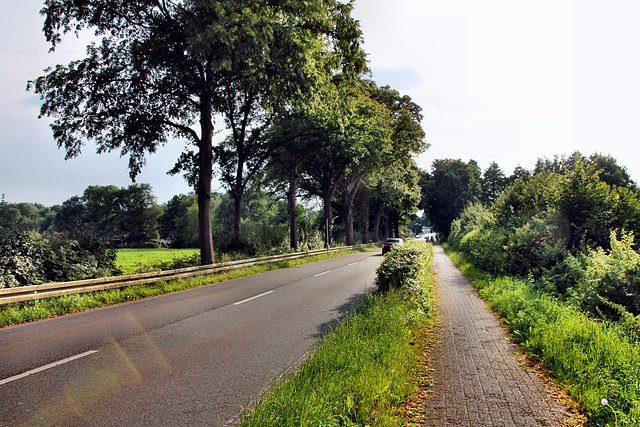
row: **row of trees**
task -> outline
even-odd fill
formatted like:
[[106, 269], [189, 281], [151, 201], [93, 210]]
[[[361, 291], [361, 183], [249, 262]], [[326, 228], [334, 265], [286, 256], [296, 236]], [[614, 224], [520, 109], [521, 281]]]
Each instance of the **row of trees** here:
[[[28, 84], [42, 99], [41, 117], [53, 117], [52, 131], [59, 147], [65, 148], [67, 158], [78, 155], [87, 140], [95, 141], [99, 152], [118, 150], [129, 157], [130, 175], [134, 179], [144, 164], [146, 155], [171, 140], [183, 140], [186, 146], [171, 173], [184, 175], [194, 187], [198, 202], [199, 245], [203, 264], [213, 263], [211, 184], [216, 163], [222, 180], [234, 202], [233, 243], [239, 249], [245, 244], [242, 227], [242, 206], [247, 188], [267, 177], [272, 190], [283, 188], [287, 195], [291, 248], [298, 245], [295, 200], [301, 193], [323, 199], [325, 232], [331, 241], [333, 209], [337, 209], [344, 220], [346, 243], [354, 243], [353, 206], [358, 196], [364, 213], [368, 205], [377, 210], [373, 228], [366, 224], [369, 215], [361, 213], [361, 233], [377, 228], [385, 209], [393, 216], [396, 230], [400, 218], [415, 207], [418, 171], [410, 156], [426, 149], [419, 107], [407, 97], [367, 80], [367, 68], [360, 27], [350, 15], [354, 4], [333, 0], [282, 0], [263, 2], [248, 0], [190, 0], [176, 3], [154, 0], [50, 0], [43, 9], [45, 37], [54, 50], [66, 33], [92, 30], [102, 43], [88, 46], [86, 58], [56, 67]], [[221, 116], [229, 136], [214, 145], [214, 119]]]
[[[133, 184], [126, 188], [111, 186], [89, 186], [82, 195], [69, 198], [60, 205], [48, 207], [38, 204], [21, 203], [13, 204], [4, 202], [0, 203], [0, 229], [4, 234], [13, 235], [23, 232], [37, 232], [43, 235], [76, 241], [96, 241], [108, 247], [156, 247], [162, 244], [183, 248], [198, 246], [198, 209], [197, 196], [193, 194], [176, 195], [164, 205], [157, 205], [149, 184]], [[319, 199], [295, 201], [295, 228], [296, 245], [292, 247], [286, 189], [278, 188], [270, 191], [253, 184], [247, 188], [241, 209], [244, 241], [242, 252], [252, 255], [294, 249], [298, 246], [320, 248], [326, 244], [324, 210], [319, 208]], [[235, 202], [231, 194], [212, 193], [212, 235], [216, 253], [236, 251], [233, 226], [235, 218]], [[378, 234], [389, 235], [393, 232], [393, 207], [380, 210], [380, 196], [359, 190], [355, 198], [357, 223], [370, 225], [371, 229], [362, 231], [361, 239], [365, 240]], [[340, 211], [333, 211], [334, 238], [342, 243], [346, 242], [347, 222]], [[413, 190], [413, 211], [419, 198], [419, 187]], [[404, 222], [412, 221], [413, 215], [407, 215]], [[369, 203], [375, 208], [369, 210]]]
[[598, 174], [600, 180], [611, 186], [628, 188], [637, 192], [637, 188], [624, 167], [618, 165], [616, 159], [608, 155], [594, 154], [588, 157], [576, 152], [569, 156], [539, 159], [531, 171], [519, 166], [507, 177], [498, 164], [494, 161], [483, 173], [474, 159], [466, 163], [458, 159], [446, 159], [434, 161], [431, 172], [421, 171], [420, 185], [422, 190], [422, 198], [419, 205], [431, 222], [434, 228], [445, 237], [449, 235], [452, 222], [459, 217], [467, 206], [478, 203], [488, 206], [496, 202], [503, 194], [506, 188], [519, 181], [526, 182], [531, 178], [547, 173], [565, 174], [574, 170], [577, 164], [590, 168]]
[[[146, 184], [135, 184], [125, 188], [110, 186], [90, 186], [79, 196], [72, 197], [60, 205], [48, 207], [38, 204], [0, 202], [0, 287], [14, 287], [53, 281], [64, 281], [118, 274], [115, 247], [154, 247], [165, 241], [175, 247], [197, 247], [199, 238], [197, 196], [193, 194], [177, 195], [164, 205], [157, 205], [150, 186]], [[246, 190], [242, 206], [243, 252], [250, 255], [280, 253], [290, 250], [289, 217], [286, 195], [266, 191], [252, 184]], [[235, 202], [231, 194], [214, 194], [212, 196], [212, 239], [216, 252], [225, 253], [236, 249], [233, 226]], [[295, 203], [296, 244], [311, 248], [322, 248], [325, 243], [323, 210]], [[346, 223], [339, 211], [333, 217], [337, 239], [344, 243], [346, 234]], [[360, 212], [372, 225], [380, 214], [370, 210]], [[391, 219], [383, 216], [380, 228], [388, 232], [392, 230]], [[356, 198], [356, 202], [378, 198], [360, 191]]]

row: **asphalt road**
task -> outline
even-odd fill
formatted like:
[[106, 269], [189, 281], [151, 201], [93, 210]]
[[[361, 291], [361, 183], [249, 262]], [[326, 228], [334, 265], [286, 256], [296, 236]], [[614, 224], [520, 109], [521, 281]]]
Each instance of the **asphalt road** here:
[[244, 407], [250, 406], [276, 378], [298, 366], [326, 330], [357, 305], [365, 291], [372, 290], [376, 269], [380, 261], [379, 251], [373, 251], [345, 256], [143, 300], [8, 328], [0, 329], [0, 426], [44, 425], [67, 426], [98, 426], [217, 425], [234, 424]]

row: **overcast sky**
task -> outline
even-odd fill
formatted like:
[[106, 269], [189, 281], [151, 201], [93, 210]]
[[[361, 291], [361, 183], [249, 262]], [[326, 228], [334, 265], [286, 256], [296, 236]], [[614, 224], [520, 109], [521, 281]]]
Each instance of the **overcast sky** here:
[[[434, 160], [443, 158], [476, 159], [483, 171], [495, 160], [508, 176], [518, 164], [531, 170], [539, 157], [570, 154], [577, 150], [587, 155], [598, 152], [616, 157], [636, 182], [640, 181], [640, 119], [640, 24], [640, 3], [636, 0], [539, 0], [534, 2], [519, 0], [357, 0], [354, 16], [360, 21], [374, 78], [380, 86], [387, 84], [409, 96], [423, 108], [423, 125], [431, 148], [417, 159], [419, 166], [429, 171]], [[0, 7], [1, 64], [0, 75], [0, 191], [8, 202], [36, 202], [48, 205], [58, 204], [74, 195], [80, 195], [88, 185], [129, 186], [127, 161], [116, 154], [98, 156], [90, 143], [79, 157], [65, 162], [64, 152], [57, 149], [46, 120], [38, 120], [39, 97], [25, 91], [26, 81], [42, 74], [42, 69], [82, 55], [84, 47], [68, 36], [54, 54], [50, 54], [41, 31], [40, 0], [4, 1]], [[151, 184], [159, 203], [191, 190], [180, 176], [166, 176], [182, 149], [178, 142], [161, 148], [149, 160], [138, 181]]]

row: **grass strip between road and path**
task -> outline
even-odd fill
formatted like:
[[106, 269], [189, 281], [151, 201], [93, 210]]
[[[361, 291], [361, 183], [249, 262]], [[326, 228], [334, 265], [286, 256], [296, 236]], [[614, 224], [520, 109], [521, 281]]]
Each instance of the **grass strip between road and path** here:
[[586, 416], [586, 425], [601, 426], [640, 426], [640, 331], [628, 331], [624, 322], [614, 322], [591, 318], [575, 307], [534, 289], [530, 281], [509, 277], [493, 277], [482, 272], [468, 262], [462, 253], [454, 251], [447, 247], [447, 254], [479, 291], [480, 295], [501, 318], [511, 331], [513, 340], [519, 344], [525, 353], [541, 362], [544, 370], [558, 381], [560, 385], [579, 406], [579, 410]]
[[[417, 263], [417, 280], [409, 280], [408, 288], [392, 288], [387, 292], [378, 292], [366, 295], [359, 308], [322, 339], [306, 361], [295, 372], [285, 375], [241, 421], [240, 427], [264, 426], [400, 426], [413, 425], [407, 415], [407, 405], [416, 400], [427, 370], [426, 361], [427, 338], [433, 315], [433, 285], [431, 271], [431, 247], [418, 242], [429, 254], [425, 257], [399, 256], [386, 264], [402, 265], [399, 270], [407, 271], [405, 261]], [[384, 257], [395, 256], [397, 251], [393, 250]], [[378, 278], [385, 264], [384, 260], [378, 271]]]
[[14, 303], [0, 306], [0, 327], [15, 325], [116, 304], [183, 290], [265, 272], [304, 264], [358, 252], [379, 249], [378, 247], [364, 249], [339, 251], [290, 260], [285, 260], [266, 264], [240, 268], [210, 275], [168, 281], [93, 292], [56, 297], [18, 303]]

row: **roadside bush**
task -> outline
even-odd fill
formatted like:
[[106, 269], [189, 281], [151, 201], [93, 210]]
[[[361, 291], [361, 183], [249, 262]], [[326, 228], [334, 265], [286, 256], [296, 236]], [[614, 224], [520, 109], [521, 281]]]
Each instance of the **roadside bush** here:
[[581, 279], [572, 295], [572, 299], [581, 307], [591, 313], [604, 313], [608, 317], [613, 317], [618, 310], [612, 309], [612, 304], [621, 306], [636, 316], [640, 313], [640, 255], [633, 249], [634, 239], [633, 234], [623, 234], [619, 240], [613, 231], [610, 237], [611, 250], [606, 251], [601, 248], [593, 249], [580, 258], [581, 262], [574, 263], [574, 267], [581, 270]]
[[48, 237], [36, 232], [25, 232], [17, 231], [12, 234], [0, 234], [0, 288], [24, 286], [39, 284], [47, 282], [64, 281], [106, 276], [116, 272], [116, 250], [109, 249], [97, 240], [88, 238], [81, 243], [68, 239], [61, 235], [54, 237]]
[[377, 270], [376, 282], [379, 292], [386, 292], [392, 289], [405, 289], [413, 293], [418, 293], [421, 288], [421, 276], [425, 270], [424, 266], [429, 264], [431, 253], [425, 243], [416, 241], [408, 241], [400, 245], [393, 245], [390, 251], [385, 255], [383, 260]]
[[23, 232], [17, 231], [13, 234], [0, 234], [0, 288], [16, 287], [23, 286], [37, 282], [40, 278], [41, 257], [40, 254], [42, 250], [42, 238], [38, 232]]

